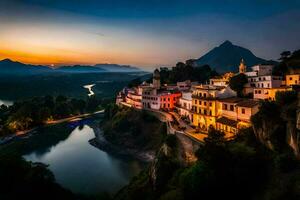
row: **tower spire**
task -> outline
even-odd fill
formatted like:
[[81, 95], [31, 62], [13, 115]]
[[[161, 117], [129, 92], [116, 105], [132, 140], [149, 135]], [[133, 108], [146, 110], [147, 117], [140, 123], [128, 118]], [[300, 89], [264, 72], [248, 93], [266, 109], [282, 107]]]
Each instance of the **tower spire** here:
[[244, 60], [242, 57], [239, 67], [239, 73], [245, 73], [246, 71], [246, 65]]

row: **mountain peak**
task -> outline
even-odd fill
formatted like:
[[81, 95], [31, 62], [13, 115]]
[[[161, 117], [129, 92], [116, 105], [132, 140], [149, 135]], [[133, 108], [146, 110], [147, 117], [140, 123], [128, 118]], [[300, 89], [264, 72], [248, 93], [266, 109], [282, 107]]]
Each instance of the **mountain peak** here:
[[233, 46], [232, 42], [231, 42], [228, 40], [227, 40], [221, 44], [220, 47], [223, 46]]
[[198, 66], [206, 65], [206, 64], [217, 70], [219, 72], [227, 72], [229, 71], [234, 72], [238, 70], [238, 67], [240, 63], [241, 59], [244, 59], [247, 65], [251, 66], [257, 64], [266, 62], [267, 61], [263, 59], [255, 56], [251, 51], [245, 48], [233, 44], [229, 41], [227, 40], [224, 42], [219, 46], [214, 48], [210, 51], [198, 59], [197, 58], [196, 62]]
[[10, 62], [11, 63], [15, 61], [10, 60], [12, 59], [7, 58], [0, 61], [1, 62], [8, 62], [6, 63]]

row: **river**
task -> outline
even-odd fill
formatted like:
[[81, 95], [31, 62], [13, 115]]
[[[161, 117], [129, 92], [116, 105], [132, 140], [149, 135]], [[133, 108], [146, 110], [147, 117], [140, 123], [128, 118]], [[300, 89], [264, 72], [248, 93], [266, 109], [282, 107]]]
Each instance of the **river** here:
[[13, 104], [13, 102], [12, 101], [2, 100], [0, 98], [0, 106], [3, 104], [7, 106], [9, 106]]
[[93, 96], [95, 94], [93, 90], [92, 89], [93, 86], [95, 86], [95, 84], [92, 84], [88, 85], [82, 86], [87, 89], [88, 89], [89, 93], [88, 96]]
[[53, 172], [58, 183], [76, 193], [90, 194], [90, 195], [104, 192], [115, 193], [129, 182], [132, 177], [136, 175], [142, 170], [144, 165], [138, 161], [133, 159], [115, 157], [109, 153], [100, 150], [89, 144], [89, 140], [95, 137], [94, 130], [88, 125], [84, 125], [82, 128], [76, 127], [71, 133], [68, 138], [51, 147], [48, 151], [41, 153], [37, 151], [24, 156], [24, 159], [35, 162], [41, 162], [49, 165], [49, 169]]

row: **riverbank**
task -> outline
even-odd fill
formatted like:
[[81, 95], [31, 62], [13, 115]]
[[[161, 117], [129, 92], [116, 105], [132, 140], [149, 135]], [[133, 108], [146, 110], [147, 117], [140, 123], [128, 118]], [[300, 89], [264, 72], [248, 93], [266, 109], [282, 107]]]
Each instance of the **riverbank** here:
[[154, 160], [156, 152], [164, 140], [166, 136], [166, 124], [160, 121], [152, 115], [146, 112], [137, 111], [126, 107], [119, 107], [114, 104], [110, 104], [106, 108], [103, 120], [99, 125], [100, 129], [96, 133], [96, 138], [89, 142], [93, 145], [101, 149], [111, 152], [113, 152], [117, 155], [124, 156], [130, 156], [140, 160], [144, 162], [150, 162]]
[[105, 139], [103, 132], [99, 127], [93, 127], [93, 129], [95, 133], [95, 138], [89, 140], [89, 143], [95, 147], [107, 152], [111, 153], [118, 156], [125, 157], [132, 157], [139, 160], [143, 162], [150, 162], [154, 160], [155, 156], [155, 151], [141, 151], [137, 149], [132, 149], [124, 147], [120, 147], [116, 145], [113, 144]]

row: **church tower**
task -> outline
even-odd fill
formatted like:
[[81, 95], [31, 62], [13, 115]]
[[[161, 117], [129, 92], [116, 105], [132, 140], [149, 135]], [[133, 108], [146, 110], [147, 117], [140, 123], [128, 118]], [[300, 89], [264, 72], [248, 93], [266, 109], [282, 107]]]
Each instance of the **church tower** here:
[[246, 68], [247, 68], [245, 64], [244, 59], [242, 59], [239, 66], [239, 73], [245, 73], [246, 72]]
[[159, 89], [161, 87], [160, 78], [160, 73], [158, 69], [155, 69], [154, 73], [153, 74], [153, 87], [157, 89]]

